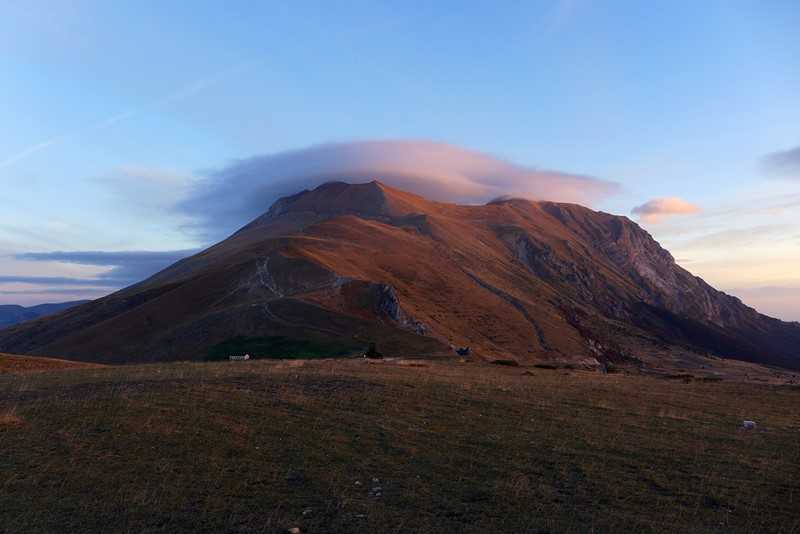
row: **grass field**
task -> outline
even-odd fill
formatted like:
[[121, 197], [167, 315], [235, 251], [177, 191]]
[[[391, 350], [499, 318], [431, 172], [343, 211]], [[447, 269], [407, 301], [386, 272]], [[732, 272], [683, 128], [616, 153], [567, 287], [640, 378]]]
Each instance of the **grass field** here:
[[[779, 385], [669, 380], [638, 376], [439, 362], [332, 360], [279, 362], [262, 360], [249, 362], [128, 366], [0, 375], [0, 532], [284, 532], [293, 527], [312, 532], [800, 532], [800, 387]], [[738, 430], [742, 418], [759, 422], [756, 431]]]
[[52, 358], [19, 356], [0, 353], [0, 374], [24, 374], [36, 372], [84, 368], [98, 368], [103, 365], [88, 363], [78, 362]]

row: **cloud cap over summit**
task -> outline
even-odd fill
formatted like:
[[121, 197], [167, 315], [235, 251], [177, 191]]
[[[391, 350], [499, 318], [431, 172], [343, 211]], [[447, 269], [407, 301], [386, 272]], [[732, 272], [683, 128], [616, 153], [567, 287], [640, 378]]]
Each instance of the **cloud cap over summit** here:
[[207, 238], [218, 238], [267, 210], [276, 199], [329, 181], [340, 180], [356, 183], [378, 179], [388, 185], [436, 200], [469, 204], [483, 203], [504, 194], [535, 199], [591, 204], [618, 191], [617, 183], [592, 177], [525, 166], [502, 160], [488, 154], [438, 142], [414, 140], [388, 140], [323, 144], [295, 150], [237, 160], [228, 166], [211, 172], [178, 206], [178, 210], [195, 220], [195, 230]]

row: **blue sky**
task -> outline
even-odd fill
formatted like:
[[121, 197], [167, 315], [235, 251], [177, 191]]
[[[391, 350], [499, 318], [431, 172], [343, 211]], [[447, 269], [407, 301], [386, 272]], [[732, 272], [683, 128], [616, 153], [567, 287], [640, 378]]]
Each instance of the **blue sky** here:
[[[136, 279], [182, 252], [206, 245], [211, 236], [197, 231], [199, 212], [180, 208], [199, 205], [198, 193], [221, 192], [217, 205], [238, 206], [234, 191], [219, 184], [241, 160], [330, 143], [377, 140], [433, 141], [484, 153], [515, 165], [618, 183], [616, 192], [591, 199], [593, 207], [633, 217], [631, 209], [657, 199], [677, 199], [696, 209], [675, 210], [676, 202], [650, 204], [668, 212], [637, 218], [686, 268], [772, 314], [800, 321], [800, 155], [790, 151], [800, 145], [800, 38], [800, 4], [794, 1], [620, 2], [574, 1], [434, 3], [422, 7], [405, 2], [108, 2], [0, 2], [0, 192], [0, 276], [0, 302], [33, 303], [104, 294], [111, 284]], [[164, 251], [131, 264], [133, 252]], [[31, 277], [60, 277], [60, 282], [31, 283]], [[83, 280], [73, 285], [63, 284], [65, 276]], [[86, 278], [104, 281], [93, 288]], [[562, 194], [554, 182], [553, 198]]]

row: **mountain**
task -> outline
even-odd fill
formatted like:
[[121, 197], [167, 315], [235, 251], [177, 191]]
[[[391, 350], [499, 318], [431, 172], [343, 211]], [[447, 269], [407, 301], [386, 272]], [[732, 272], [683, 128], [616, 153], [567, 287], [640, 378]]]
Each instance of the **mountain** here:
[[75, 306], [88, 302], [89, 301], [74, 301], [59, 303], [47, 303], [29, 307], [25, 307], [18, 305], [0, 305], [0, 329], [43, 316], [50, 315]]
[[0, 351], [106, 362], [140, 362], [218, 357], [238, 350], [271, 353], [343, 354], [363, 349], [372, 340], [385, 355], [453, 355], [452, 347], [469, 346], [476, 357], [525, 363], [564, 362], [583, 364], [682, 365], [708, 357], [722, 357], [800, 369], [800, 325], [766, 317], [686, 271], [650, 235], [631, 220], [572, 204], [506, 199], [474, 207], [435, 202], [373, 182], [355, 185], [336, 182], [278, 200], [268, 211], [225, 240], [162, 271], [147, 280], [99, 300], [0, 332]]

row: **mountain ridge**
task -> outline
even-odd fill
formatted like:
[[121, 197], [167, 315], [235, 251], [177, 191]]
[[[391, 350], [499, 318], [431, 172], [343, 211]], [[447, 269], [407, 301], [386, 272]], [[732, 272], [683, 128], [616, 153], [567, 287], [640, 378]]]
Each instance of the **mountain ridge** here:
[[470, 346], [477, 357], [532, 363], [553, 360], [597, 366], [615, 362], [650, 366], [677, 356], [684, 359], [712, 355], [799, 369], [800, 326], [765, 317], [735, 298], [718, 291], [678, 265], [670, 253], [630, 219], [564, 203], [508, 199], [472, 206], [433, 202], [374, 181], [364, 184], [330, 183], [277, 200], [269, 210], [221, 242], [115, 294], [50, 318], [0, 333], [0, 350], [107, 362], [201, 359], [209, 348], [234, 337], [289, 337], [340, 343], [357, 348], [376, 340], [384, 353], [401, 355], [452, 354], [450, 346]]
[[56, 313], [65, 309], [88, 302], [88, 300], [81, 300], [58, 303], [45, 303], [28, 307], [12, 304], [0, 305], [0, 329], [7, 327], [50, 314]]

